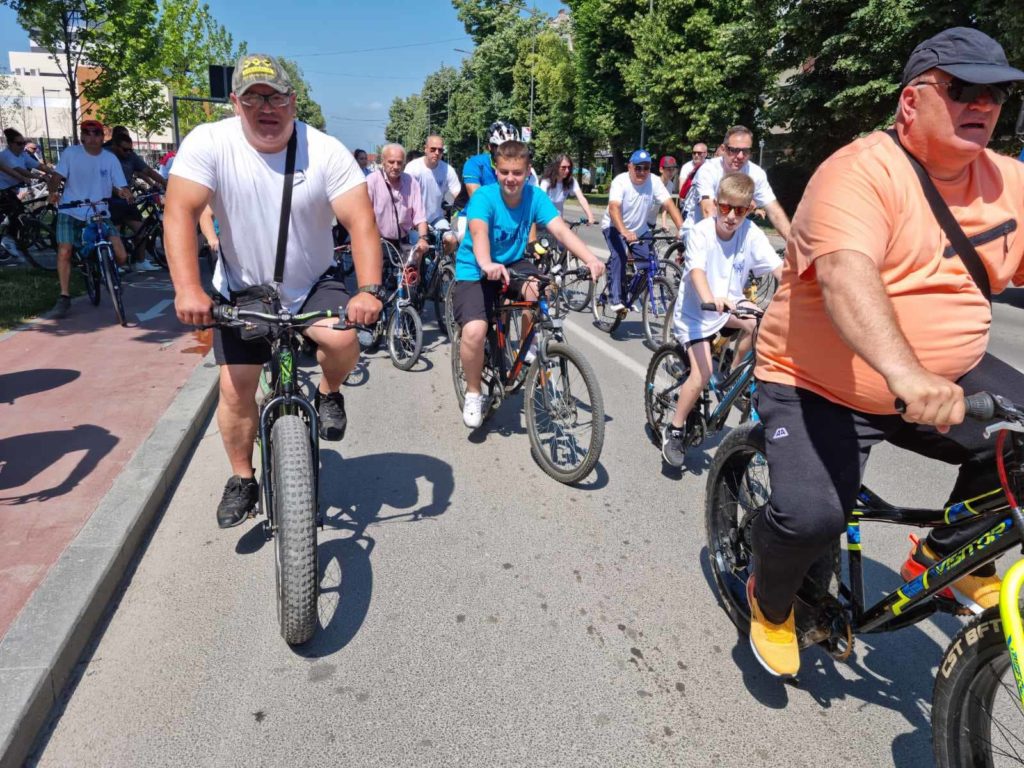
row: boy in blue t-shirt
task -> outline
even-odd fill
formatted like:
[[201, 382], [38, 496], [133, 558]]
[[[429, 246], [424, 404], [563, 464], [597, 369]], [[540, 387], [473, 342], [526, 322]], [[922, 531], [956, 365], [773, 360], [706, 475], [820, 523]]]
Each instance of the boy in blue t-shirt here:
[[[485, 341], [502, 285], [511, 282], [506, 265], [520, 272], [538, 273], [533, 264], [524, 257], [530, 231], [534, 223], [544, 224], [550, 233], [586, 264], [595, 280], [604, 272], [604, 265], [570, 229], [545, 193], [537, 187], [525, 185], [529, 170], [528, 146], [518, 141], [506, 141], [495, 150], [495, 171], [499, 183], [480, 187], [472, 197], [466, 211], [468, 229], [456, 256], [456, 282], [452, 289], [454, 317], [462, 329], [460, 355], [467, 388], [463, 412], [464, 423], [472, 429], [481, 425], [486, 404], [480, 389]], [[530, 300], [537, 299], [537, 286], [531, 282], [524, 284], [514, 281], [509, 294]]]

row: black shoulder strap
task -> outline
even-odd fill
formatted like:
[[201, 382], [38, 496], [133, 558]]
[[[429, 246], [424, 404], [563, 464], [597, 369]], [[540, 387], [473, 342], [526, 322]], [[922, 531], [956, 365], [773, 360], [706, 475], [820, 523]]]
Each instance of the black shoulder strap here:
[[985, 298], [991, 303], [991, 288], [987, 270], [973, 245], [956, 220], [926, 171], [921, 164], [901, 143], [895, 130], [889, 128], [886, 132], [895, 143], [902, 149], [916, 173], [926, 198], [936, 219], [944, 231], [951, 244]]
[[293, 181], [296, 158], [298, 125], [293, 123], [293, 131], [287, 146], [285, 174], [281, 213], [274, 278], [274, 282], [279, 285], [283, 282], [283, 277], [287, 245], [293, 187]]

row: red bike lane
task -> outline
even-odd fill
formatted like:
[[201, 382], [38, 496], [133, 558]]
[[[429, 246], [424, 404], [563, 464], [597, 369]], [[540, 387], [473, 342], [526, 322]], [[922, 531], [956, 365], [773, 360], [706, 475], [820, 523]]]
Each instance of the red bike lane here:
[[0, 635], [2, 639], [34, 591], [89, 518], [126, 465], [209, 350], [209, 331], [197, 332], [180, 325], [173, 312], [173, 293], [166, 272], [129, 275], [124, 294], [129, 327], [118, 326], [106, 295], [97, 308], [84, 299], [76, 299], [68, 316], [61, 320], [39, 320], [0, 339]]

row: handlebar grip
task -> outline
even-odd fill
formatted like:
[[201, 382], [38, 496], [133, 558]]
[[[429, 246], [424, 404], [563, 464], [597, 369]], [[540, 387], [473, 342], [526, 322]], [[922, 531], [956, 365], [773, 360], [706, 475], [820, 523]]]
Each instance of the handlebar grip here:
[[965, 401], [966, 417], [980, 421], [986, 421], [990, 420], [994, 417], [996, 404], [994, 398], [988, 392], [981, 392], [965, 397]]
[[216, 304], [211, 308], [211, 313], [215, 323], [217, 324], [236, 319], [235, 309], [232, 305], [222, 304]]
[[705, 311], [717, 311], [717, 305], [714, 303], [701, 303], [700, 308]]

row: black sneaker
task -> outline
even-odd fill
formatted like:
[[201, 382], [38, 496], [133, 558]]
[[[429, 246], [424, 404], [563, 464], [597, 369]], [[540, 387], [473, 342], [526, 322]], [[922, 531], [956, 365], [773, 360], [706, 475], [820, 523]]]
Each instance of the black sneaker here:
[[255, 478], [243, 478], [234, 474], [228, 481], [225, 487], [221, 501], [217, 509], [217, 521], [220, 528], [227, 528], [235, 526], [243, 522], [256, 507], [259, 495], [258, 484]]
[[344, 396], [339, 392], [324, 394], [318, 389], [316, 393], [316, 399], [315, 403], [319, 418], [319, 435], [321, 439], [329, 441], [342, 441], [347, 425], [347, 418], [344, 403]]
[[65, 318], [69, 312], [71, 304], [71, 300], [69, 296], [61, 294], [58, 299], [52, 310], [52, 316], [57, 319]]
[[670, 425], [664, 430], [662, 450], [662, 454], [665, 461], [670, 465], [674, 467], [681, 468], [685, 463], [685, 430]]

